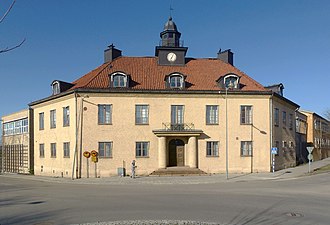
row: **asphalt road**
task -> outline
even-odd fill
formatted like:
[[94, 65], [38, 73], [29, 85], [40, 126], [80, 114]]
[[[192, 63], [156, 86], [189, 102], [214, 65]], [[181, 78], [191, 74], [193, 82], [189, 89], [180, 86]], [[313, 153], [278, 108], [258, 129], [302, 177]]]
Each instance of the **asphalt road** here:
[[137, 183], [112, 185], [99, 183], [95, 184], [83, 184], [60, 182], [48, 182], [32, 179], [22, 179], [15, 177], [0, 175], [0, 224], [36, 224], [40, 225], [61, 224], [75, 224], [92, 223], [105, 221], [168, 220], [196, 221], [231, 225], [236, 224], [268, 224], [301, 225], [330, 224], [330, 173], [321, 174], [285, 180], [277, 180], [229, 182], [202, 184], [169, 184]]

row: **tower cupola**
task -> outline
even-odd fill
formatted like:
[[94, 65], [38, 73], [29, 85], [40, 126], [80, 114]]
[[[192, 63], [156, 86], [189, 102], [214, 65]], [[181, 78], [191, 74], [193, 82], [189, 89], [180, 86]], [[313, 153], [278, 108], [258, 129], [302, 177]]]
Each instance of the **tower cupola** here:
[[180, 40], [181, 34], [177, 29], [177, 27], [175, 23], [173, 21], [171, 16], [167, 22], [166, 22], [164, 26], [164, 30], [160, 33], [161, 41], [161, 46], [174, 47], [180, 47]]

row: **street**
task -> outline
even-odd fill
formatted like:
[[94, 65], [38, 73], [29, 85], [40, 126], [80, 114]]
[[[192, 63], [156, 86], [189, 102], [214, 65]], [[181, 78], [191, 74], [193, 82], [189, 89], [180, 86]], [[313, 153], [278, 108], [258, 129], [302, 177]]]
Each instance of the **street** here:
[[[46, 181], [20, 176], [0, 175], [0, 224], [79, 224], [109, 221], [168, 220], [198, 221], [206, 223], [229, 224], [298, 224], [302, 225], [321, 224], [328, 225], [330, 220], [330, 185], [329, 173], [282, 180], [274, 180], [226, 181], [195, 184], [181, 183], [159, 184], [156, 177], [144, 178], [147, 182], [134, 183], [140, 179], [121, 178], [130, 180], [125, 184], [110, 184], [99, 182], [92, 184], [88, 183], [62, 182], [59, 177], [57, 182]], [[183, 178], [187, 181], [200, 178]], [[215, 179], [211, 177], [205, 179]]]

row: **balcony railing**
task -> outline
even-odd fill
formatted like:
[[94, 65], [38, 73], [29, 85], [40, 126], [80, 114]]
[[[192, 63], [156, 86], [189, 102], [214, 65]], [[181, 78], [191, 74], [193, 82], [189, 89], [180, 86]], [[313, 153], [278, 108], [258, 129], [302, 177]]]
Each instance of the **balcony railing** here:
[[195, 130], [194, 124], [192, 123], [172, 124], [174, 123], [162, 123], [163, 127], [164, 130], [169, 131], [191, 131]]

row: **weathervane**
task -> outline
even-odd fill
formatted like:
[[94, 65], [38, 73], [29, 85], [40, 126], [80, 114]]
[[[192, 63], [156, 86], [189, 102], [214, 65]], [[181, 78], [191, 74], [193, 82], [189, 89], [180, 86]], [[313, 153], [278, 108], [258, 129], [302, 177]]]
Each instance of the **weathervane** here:
[[170, 17], [172, 17], [172, 12], [174, 9], [172, 7], [172, 0], [170, 3], [170, 9], [169, 7], [170, 13]]

